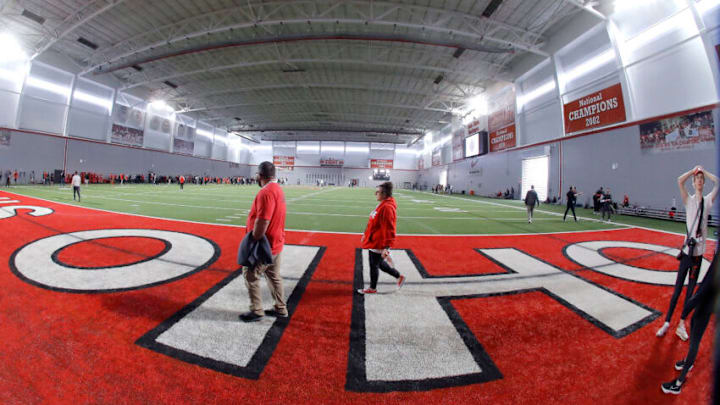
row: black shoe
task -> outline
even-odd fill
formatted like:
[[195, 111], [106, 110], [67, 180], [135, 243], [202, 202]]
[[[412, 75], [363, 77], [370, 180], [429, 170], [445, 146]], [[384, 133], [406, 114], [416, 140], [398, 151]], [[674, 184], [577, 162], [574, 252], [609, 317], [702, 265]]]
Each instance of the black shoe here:
[[283, 313], [276, 311], [278, 310], [273, 309], [271, 310], [266, 310], [264, 315], [279, 318], [286, 318], [288, 317], [288, 313], [287, 312]]
[[264, 318], [264, 316], [262, 315], [258, 315], [253, 312], [247, 312], [240, 315], [239, 316], [240, 320], [247, 323], [250, 322], [255, 322], [260, 320]]
[[[675, 370], [679, 371], [683, 370], [683, 369], [685, 365], [685, 361], [684, 359], [676, 362], [674, 367], [675, 369]], [[692, 369], [694, 366], [695, 365], [691, 365], [689, 370], [688, 371], [692, 370]]]
[[669, 394], [679, 395], [681, 392], [682, 383], [677, 380], [672, 381], [661, 384], [661, 388], [664, 393]]

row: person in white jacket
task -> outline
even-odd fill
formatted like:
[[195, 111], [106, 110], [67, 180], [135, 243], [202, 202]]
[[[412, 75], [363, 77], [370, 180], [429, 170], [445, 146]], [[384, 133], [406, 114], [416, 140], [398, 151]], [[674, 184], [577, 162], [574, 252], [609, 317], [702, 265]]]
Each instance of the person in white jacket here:
[[77, 200], [79, 203], [81, 198], [80, 193], [81, 179], [77, 171], [75, 171], [71, 181], [73, 188], [73, 200], [75, 200], [77, 194]]

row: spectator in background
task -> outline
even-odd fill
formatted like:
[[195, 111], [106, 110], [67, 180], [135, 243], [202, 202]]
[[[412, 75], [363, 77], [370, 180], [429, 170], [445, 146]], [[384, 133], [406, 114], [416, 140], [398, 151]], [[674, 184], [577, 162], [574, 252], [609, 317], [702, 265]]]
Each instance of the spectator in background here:
[[600, 200], [602, 214], [602, 218], [604, 221], [607, 213], [607, 222], [611, 222], [611, 217], [613, 210], [613, 204], [611, 192], [610, 188], [607, 188], [604, 193]]
[[534, 189], [534, 185], [531, 185], [531, 189], [526, 193], [525, 204], [527, 209], [528, 219], [528, 223], [532, 223], [532, 220], [535, 206], [539, 204], [539, 197]]
[[18, 181], [18, 172], [19, 171], [15, 170], [13, 175], [14, 179], [14, 184], [17, 185]]
[[577, 196], [582, 194], [582, 192], [578, 193], [575, 187], [570, 186], [568, 193], [566, 194], [567, 200], [567, 205], [566, 210], [563, 217], [563, 221], [565, 222], [568, 211], [571, 210], [574, 218], [575, 222], [577, 222], [576, 212], [575, 211], [575, 207], [577, 199]]
[[75, 171], [71, 181], [73, 189], [73, 200], [75, 201], [77, 194], [77, 201], [80, 202], [81, 198], [80, 194], [81, 178], [77, 171]]
[[600, 200], [601, 200], [604, 193], [603, 192], [603, 187], [601, 186], [596, 192], [593, 196], [593, 213], [597, 215], [600, 210]]

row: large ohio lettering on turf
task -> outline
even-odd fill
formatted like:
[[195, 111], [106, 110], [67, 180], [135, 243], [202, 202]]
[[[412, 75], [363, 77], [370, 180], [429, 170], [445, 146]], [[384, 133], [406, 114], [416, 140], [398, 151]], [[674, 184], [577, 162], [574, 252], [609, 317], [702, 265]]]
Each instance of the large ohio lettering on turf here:
[[[595, 326], [616, 338], [622, 338], [657, 318], [661, 312], [513, 248], [476, 249], [476, 250], [505, 269], [507, 273], [440, 277], [430, 276], [411, 250], [395, 251], [392, 256], [396, 267], [407, 279], [401, 292], [354, 297], [346, 389], [354, 391], [375, 392], [424, 390], [492, 381], [503, 376], [482, 346], [482, 336], [474, 336], [452, 305], [453, 300], [541, 291]], [[615, 262], [602, 254], [604, 248], [624, 247], [674, 255], [678, 251], [664, 246], [620, 241], [595, 241], [572, 244], [566, 247], [565, 254], [571, 259], [595, 271], [632, 281], [673, 286], [676, 273], [643, 269]], [[364, 288], [363, 270], [368, 268], [367, 251], [357, 250], [354, 288]], [[703, 273], [707, 271], [710, 262], [703, 260]]]

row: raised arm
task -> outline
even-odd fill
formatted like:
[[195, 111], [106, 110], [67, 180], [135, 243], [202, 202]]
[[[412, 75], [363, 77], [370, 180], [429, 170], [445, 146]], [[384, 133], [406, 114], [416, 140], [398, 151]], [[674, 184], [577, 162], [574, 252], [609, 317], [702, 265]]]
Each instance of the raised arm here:
[[706, 178], [708, 178], [713, 181], [714, 185], [712, 190], [708, 196], [713, 202], [716, 200], [718, 192], [719, 186], [718, 179], [715, 175], [710, 172], [705, 170], [706, 169], [702, 169], [704, 174]]
[[677, 181], [680, 192], [682, 198], [683, 206], [687, 204], [688, 195], [687, 191], [685, 187], [685, 183], [689, 177], [691, 177], [692, 174], [698, 166], [696, 166], [696, 167], [678, 177]]

